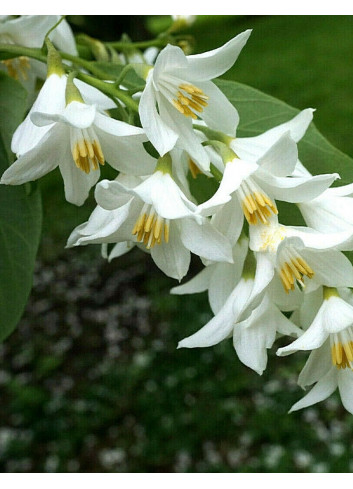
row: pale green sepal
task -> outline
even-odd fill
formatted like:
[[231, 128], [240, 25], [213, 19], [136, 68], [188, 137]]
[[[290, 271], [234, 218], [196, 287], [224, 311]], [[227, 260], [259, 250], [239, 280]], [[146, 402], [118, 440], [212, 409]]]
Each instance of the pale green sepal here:
[[159, 158], [156, 165], [155, 172], [159, 171], [163, 173], [163, 174], [167, 174], [172, 175], [172, 159], [169, 153], [166, 153], [165, 155]]
[[74, 83], [73, 80], [76, 74], [75, 72], [71, 72], [67, 79], [66, 89], [65, 92], [65, 96], [66, 106], [72, 102], [76, 101], [77, 102], [84, 103], [84, 101], [79, 90]]
[[59, 76], [61, 76], [65, 74], [65, 72], [60, 55], [48, 37], [45, 42], [48, 50], [47, 59], [47, 78], [53, 74], [55, 74]]
[[209, 140], [202, 143], [205, 146], [209, 145], [213, 147], [219, 154], [221, 157], [224, 164], [225, 165], [233, 160], [238, 158], [238, 157], [234, 151], [226, 144], [220, 141], [216, 140]]
[[328, 287], [324, 286], [323, 289], [323, 296], [324, 300], [327, 300], [334, 296], [336, 297], [340, 297], [339, 296], [337, 289], [333, 287]]

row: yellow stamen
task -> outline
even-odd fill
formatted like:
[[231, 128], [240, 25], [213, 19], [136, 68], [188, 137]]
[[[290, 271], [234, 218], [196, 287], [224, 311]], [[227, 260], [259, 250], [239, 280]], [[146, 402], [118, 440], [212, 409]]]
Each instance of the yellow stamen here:
[[252, 192], [254, 193], [247, 193], [243, 199], [242, 206], [244, 214], [249, 224], [256, 225], [259, 221], [264, 224], [268, 224], [269, 222], [267, 218], [271, 216], [271, 214], [278, 214], [278, 211], [273, 201], [266, 195], [257, 191]]
[[332, 363], [339, 369], [352, 368], [350, 364], [353, 360], [353, 341], [349, 341], [345, 343], [338, 342], [334, 343], [331, 347], [331, 353]]
[[198, 174], [202, 174], [202, 172], [199, 168], [193, 161], [193, 160], [189, 158], [189, 168], [191, 175], [195, 180]]
[[305, 275], [310, 279], [314, 276], [314, 272], [304, 259], [298, 256], [290, 256], [289, 261], [284, 262], [280, 270], [280, 277], [284, 288], [286, 293], [289, 293], [290, 290], [294, 290], [294, 284], [296, 279], [304, 287], [303, 278]]
[[28, 71], [30, 67], [29, 59], [25, 56], [21, 56], [16, 58], [4, 60], [2, 62], [6, 67], [10, 76], [17, 80], [23, 79], [24, 80], [28, 80]]
[[82, 139], [77, 140], [72, 149], [72, 155], [75, 163], [77, 167], [83, 171], [88, 174], [91, 169], [96, 170], [99, 168], [99, 164], [104, 165], [104, 158], [102, 150], [100, 145], [97, 140], [92, 141], [87, 138], [87, 139], [82, 138]]
[[137, 242], [143, 242], [148, 249], [153, 248], [157, 244], [161, 244], [163, 236], [165, 242], [168, 243], [169, 239], [169, 222], [157, 214], [151, 205], [148, 213], [148, 206], [145, 205], [136, 222], [132, 231], [132, 235], [136, 235]]
[[208, 105], [207, 101], [209, 97], [199, 88], [191, 84], [182, 84], [179, 86], [179, 90], [176, 95], [176, 99], [173, 99], [172, 102], [175, 108], [181, 113], [187, 117], [190, 117], [197, 120], [197, 115], [195, 112], [199, 113], [203, 111], [204, 107]]

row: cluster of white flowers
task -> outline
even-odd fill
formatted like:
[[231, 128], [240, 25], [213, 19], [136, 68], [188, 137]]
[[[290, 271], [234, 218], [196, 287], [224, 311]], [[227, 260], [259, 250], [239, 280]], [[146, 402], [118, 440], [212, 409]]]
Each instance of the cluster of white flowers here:
[[[276, 352], [282, 356], [301, 350], [312, 350], [298, 381], [302, 388], [315, 384], [308, 394], [292, 407], [292, 411], [314, 404], [326, 398], [338, 387], [344, 407], [353, 414], [353, 296], [349, 288], [353, 286], [353, 266], [342, 252], [353, 250], [353, 185], [329, 188], [339, 174], [311, 175], [299, 160], [297, 146], [313, 118], [313, 109], [305, 109], [292, 119], [255, 137], [236, 137], [239, 116], [236, 109], [212, 81], [227, 71], [235, 62], [251, 33], [248, 29], [217, 49], [202, 54], [186, 56], [180, 47], [169, 44], [160, 51], [153, 65], [141, 64], [138, 71], [145, 76], [145, 87], [137, 99], [141, 128], [109, 117], [107, 111], [115, 106], [114, 101], [95, 88], [49, 65], [47, 78], [27, 117], [13, 135], [12, 148], [18, 159], [2, 175], [1, 183], [15, 185], [37, 179], [59, 166], [64, 181], [66, 200], [82, 206], [93, 186], [97, 206], [87, 221], [73, 230], [68, 240], [68, 247], [101, 243], [103, 255], [109, 260], [122, 255], [136, 246], [149, 253], [157, 266], [168, 276], [181, 281], [188, 271], [192, 252], [200, 257], [204, 266], [201, 272], [187, 282], [172, 288], [173, 294], [191, 294], [207, 291], [213, 318], [197, 332], [179, 342], [178, 348], [210, 347], [231, 336], [239, 360], [261, 375], [267, 366], [267, 351], [280, 336], [296, 339]], [[198, 203], [191, 193], [188, 181], [188, 173], [218, 178], [219, 188], [207, 202]], [[297, 204], [307, 225], [300, 227], [282, 225], [276, 200]], [[106, 162], [119, 172], [115, 180], [99, 179], [99, 168]], [[157, 157], [151, 155], [143, 145], [148, 141], [153, 144]], [[15, 31], [17, 19], [9, 22]]]

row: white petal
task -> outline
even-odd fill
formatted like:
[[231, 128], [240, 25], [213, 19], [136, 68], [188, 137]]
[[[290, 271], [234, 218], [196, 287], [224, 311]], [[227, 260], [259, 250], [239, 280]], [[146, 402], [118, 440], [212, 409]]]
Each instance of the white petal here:
[[279, 356], [285, 356], [300, 350], [312, 350], [318, 348], [323, 345], [323, 344], [330, 334], [325, 330], [323, 322], [324, 320], [325, 308], [321, 307], [313, 322], [307, 330], [296, 340], [289, 345], [278, 349], [276, 354]]
[[228, 238], [232, 246], [237, 242], [241, 233], [243, 226], [244, 219], [244, 215], [239, 203], [237, 199], [233, 199], [221, 207], [218, 212], [212, 216], [211, 221], [215, 228], [219, 230], [222, 234]]
[[[60, 50], [75, 56], [78, 54], [76, 47], [75, 39], [71, 28], [65, 19], [60, 22], [60, 23], [50, 34], [50, 38], [57, 47]], [[60, 17], [58, 16], [52, 16], [55, 17]], [[53, 26], [55, 23], [53, 21]]]
[[96, 114], [96, 107], [93, 105], [89, 105], [79, 102], [73, 101], [65, 107], [65, 109], [59, 114], [53, 113], [53, 114], [38, 112], [32, 112], [31, 117], [32, 122], [38, 126], [44, 126], [56, 122], [61, 122], [80, 129], [88, 128], [93, 124]]
[[297, 142], [302, 138], [313, 117], [314, 109], [305, 109], [292, 119], [285, 123], [277, 126], [255, 137], [241, 138], [237, 138], [233, 141], [232, 146], [237, 154], [242, 158], [256, 160], [260, 157], [284, 134], [289, 131], [292, 139]]
[[339, 297], [333, 296], [325, 301], [325, 313], [323, 318], [323, 322], [325, 330], [329, 333], [337, 333], [345, 329], [353, 324], [353, 306], [352, 306]]
[[102, 180], [102, 181], [98, 183], [95, 189], [95, 198], [99, 206], [105, 209], [109, 210], [113, 210], [127, 203], [131, 199], [132, 195], [130, 189], [125, 186], [121, 183], [117, 181]]
[[178, 295], [199, 293], [207, 290], [209, 286], [210, 280], [215, 268], [218, 265], [211, 265], [206, 267], [193, 278], [187, 282], [181, 285], [174, 287], [170, 290], [170, 293]]
[[13, 136], [11, 146], [12, 151], [18, 155], [22, 155], [36, 146], [40, 140], [47, 132], [51, 126], [39, 127], [33, 124], [31, 120], [31, 113], [36, 112], [54, 113], [61, 112], [65, 106], [65, 90], [67, 77], [66, 75], [60, 76], [53, 74], [46, 79], [29, 113], [25, 119], [16, 130]]
[[0, 26], [0, 33], [9, 34], [13, 40], [15, 44], [19, 44], [28, 47], [41, 47], [44, 41], [44, 37], [49, 30], [59, 19], [59, 15], [44, 16], [46, 15], [25, 15], [17, 18], [9, 20]]
[[156, 148], [160, 155], [164, 155], [174, 147], [178, 137], [178, 133], [168, 126], [157, 111], [156, 106], [156, 97], [151, 79], [146, 84], [145, 88], [141, 96], [139, 107], [139, 113], [142, 126], [152, 144]]
[[298, 379], [298, 385], [303, 388], [304, 388], [315, 383], [325, 376], [332, 367], [331, 359], [330, 342], [328, 339], [320, 348], [313, 350], [310, 354], [306, 363], [304, 367], [300, 373]]
[[229, 202], [231, 194], [240, 187], [241, 183], [248, 177], [258, 170], [258, 166], [254, 163], [249, 162], [235, 158], [234, 160], [226, 164], [220, 185], [216, 192], [209, 200], [198, 206], [198, 213], [204, 216], [214, 214], [218, 208]]
[[97, 183], [100, 173], [99, 169], [92, 171], [88, 174], [76, 167], [69, 149], [66, 154], [66, 155], [59, 164], [60, 171], [62, 175], [64, 182], [65, 197], [67, 201], [78, 206], [82, 205], [88, 197], [90, 189]]
[[314, 200], [297, 204], [304, 218], [307, 225], [321, 232], [326, 233], [345, 231], [353, 226], [353, 199], [350, 197], [330, 197], [328, 191], [333, 189], [328, 189], [322, 196]]
[[126, 242], [117, 243], [113, 248], [109, 254], [108, 259], [109, 263], [110, 262], [115, 258], [119, 257], [125, 254], [130, 251], [135, 245], [133, 242], [129, 241], [124, 241]]
[[106, 133], [97, 128], [96, 133], [102, 148], [103, 153], [106, 160], [112, 167], [121, 172], [133, 175], [149, 175], [153, 172], [156, 165], [156, 160], [148, 154], [139, 140], [140, 136], [120, 137]]
[[337, 387], [337, 373], [335, 367], [332, 368], [325, 376], [320, 379], [317, 383], [310, 391], [310, 392], [299, 401], [293, 405], [289, 412], [291, 412], [310, 406], [328, 398], [335, 390]]
[[251, 33], [251, 30], [246, 30], [220, 47], [210, 51], [200, 54], [187, 56], [188, 66], [187, 71], [189, 81], [195, 81], [209, 80], [215, 78], [216, 78], [228, 70], [234, 64]]
[[198, 84], [198, 88], [202, 89], [205, 94], [209, 97], [207, 106], [203, 110], [200, 116], [210, 128], [233, 136], [235, 134], [239, 121], [239, 117], [238, 112], [235, 108], [219, 88], [213, 82], [204, 82]]
[[324, 285], [332, 287], [353, 287], [353, 266], [347, 257], [342, 253], [338, 251], [332, 250], [317, 252], [307, 249], [302, 252], [302, 256], [306, 259], [308, 263], [313, 270], [315, 274], [312, 280], [313, 281], [320, 285]]
[[162, 49], [157, 58], [155, 64], [152, 74], [154, 83], [158, 86], [159, 79], [166, 73], [171, 73], [175, 70], [179, 73], [179, 70], [187, 68], [188, 65], [186, 56], [180, 47], [174, 46], [169, 44], [164, 48]]
[[74, 79], [74, 84], [79, 90], [83, 99], [87, 105], [95, 105], [101, 110], [106, 110], [115, 108], [116, 106], [115, 102], [110, 98], [104, 94], [99, 90], [84, 82], [78, 79]]
[[181, 222], [181, 232], [180, 237], [185, 247], [197, 255], [213, 261], [224, 261], [232, 263], [233, 261], [232, 249], [229, 240], [213, 227], [211, 223], [206, 219], [199, 225], [195, 220], [190, 218], [188, 219], [184, 218]]
[[290, 137], [290, 133], [288, 132], [282, 135], [279, 139], [258, 161], [259, 166], [264, 170], [278, 177], [285, 177], [292, 174], [294, 170], [298, 157], [298, 150], [295, 141]]
[[287, 202], [298, 203], [314, 199], [323, 192], [338, 178], [338, 174], [319, 175], [312, 177], [294, 177], [290, 178], [282, 177], [276, 177], [267, 173], [258, 172], [256, 176], [260, 181], [261, 178], [261, 186], [266, 191], [275, 199]]
[[170, 222], [170, 229], [169, 242], [167, 243], [163, 242], [154, 246], [151, 250], [151, 257], [159, 268], [168, 276], [176, 279], [180, 281], [187, 273], [190, 265], [190, 252], [183, 245], [180, 239], [177, 226], [175, 222]]
[[65, 150], [62, 146], [68, 145], [68, 134], [61, 128], [54, 126], [43, 137], [35, 147], [21, 156], [4, 172], [1, 179], [1, 183], [11, 185], [18, 185], [26, 182], [35, 180], [45, 175], [57, 167]]
[[339, 371], [338, 374], [338, 385], [341, 398], [344, 408], [352, 414], [353, 414], [353, 373], [351, 369], [347, 368]]
[[159, 215], [167, 219], [175, 219], [193, 215], [196, 209], [196, 205], [187, 199], [173, 179], [168, 173], [163, 174], [161, 171], [156, 171], [155, 173], [139, 185], [133, 189], [133, 193], [148, 204], [152, 204]]

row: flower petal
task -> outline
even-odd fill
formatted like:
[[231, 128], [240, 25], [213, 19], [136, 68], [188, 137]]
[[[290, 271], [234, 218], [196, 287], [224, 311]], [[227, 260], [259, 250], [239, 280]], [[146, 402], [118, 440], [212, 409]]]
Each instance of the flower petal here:
[[232, 39], [222, 46], [213, 50], [199, 54], [187, 56], [188, 67], [187, 70], [188, 80], [197, 82], [198, 81], [209, 80], [218, 77], [231, 68], [235, 62], [248, 39], [252, 31], [250, 29], [243, 32]]
[[171, 294], [181, 295], [198, 293], [206, 291], [208, 289], [211, 277], [214, 271], [216, 265], [211, 265], [206, 267], [202, 270], [197, 275], [187, 282], [181, 285], [172, 288], [170, 291]]
[[312, 405], [324, 400], [330, 396], [336, 389], [338, 384], [337, 377], [337, 373], [335, 367], [332, 367], [317, 383], [309, 392], [309, 393], [291, 407], [289, 413]]
[[178, 228], [175, 222], [170, 222], [170, 229], [169, 242], [167, 243], [163, 242], [154, 246], [151, 250], [151, 257], [159, 268], [168, 276], [176, 279], [180, 281], [187, 273], [190, 265], [190, 252], [183, 245], [180, 239]]
[[338, 374], [338, 385], [341, 398], [344, 408], [352, 414], [353, 414], [353, 373], [351, 369], [347, 368], [339, 371]]
[[264, 170], [272, 175], [279, 177], [285, 177], [292, 174], [294, 170], [298, 157], [298, 152], [297, 145], [290, 135], [289, 131], [283, 134], [257, 162], [263, 171]]
[[298, 385], [303, 389], [309, 385], [317, 382], [328, 373], [328, 371], [332, 368], [331, 357], [331, 353], [330, 342], [328, 339], [320, 348], [313, 350], [310, 354], [306, 363], [304, 367], [300, 373], [298, 379]]

